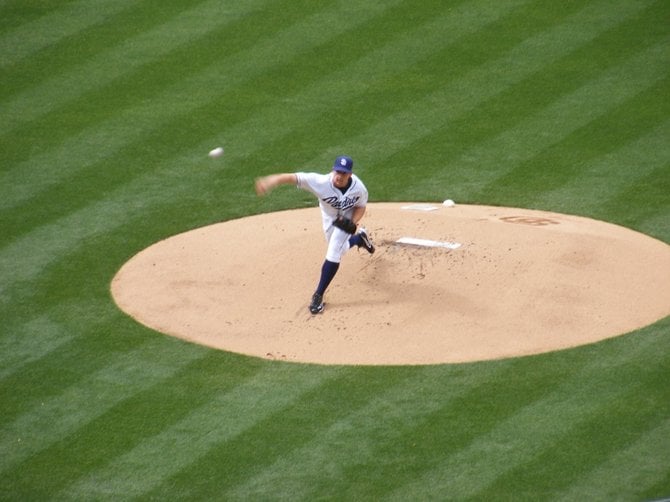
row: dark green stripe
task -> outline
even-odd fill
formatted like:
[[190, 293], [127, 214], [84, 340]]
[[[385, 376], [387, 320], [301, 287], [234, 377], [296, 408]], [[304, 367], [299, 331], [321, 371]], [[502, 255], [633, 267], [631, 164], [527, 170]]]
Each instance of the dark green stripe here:
[[[155, 434], [177, 422], [197, 407], [211, 399], [213, 395], [233, 388], [251, 377], [262, 367], [262, 363], [211, 351], [203, 352], [201, 357], [175, 371], [173, 375], [138, 392], [130, 385], [128, 395], [95, 419], [74, 430], [66, 437], [2, 474], [4, 478], [12, 480], [12, 490], [16, 493], [29, 492], [40, 498], [48, 498], [82, 475], [81, 465], [85, 463], [87, 470], [93, 470], [107, 463], [113, 458], [132, 448], [140, 441]], [[32, 477], [46, 469], [51, 469], [58, 473], [38, 486], [32, 486]], [[212, 380], [211, 385], [203, 386], [201, 379], [201, 374], [208, 374]], [[58, 465], [53, 465], [53, 458], [59, 458]]]
[[[590, 471], [595, 469], [618, 451], [626, 448], [642, 434], [664, 422], [670, 415], [670, 386], [665, 385], [670, 369], [670, 356], [667, 352], [658, 354], [653, 346], [652, 351], [636, 354], [623, 363], [610, 365], [606, 358], [597, 363], [609, 365], [607, 372], [598, 374], [598, 382], [584, 382], [579, 391], [591, 400], [601, 401], [599, 413], [583, 423], [578, 424], [574, 429], [553, 441], [529, 462], [522, 464], [498, 479], [484, 490], [476, 494], [476, 498], [488, 499], [506, 492], [527, 500], [541, 495], [553, 498]], [[629, 486], [627, 492], [616, 494], [626, 499], [641, 499], [647, 486]], [[600, 386], [619, 389], [620, 393], [615, 400], [596, 392]], [[537, 417], [540, 421], [546, 417]]]

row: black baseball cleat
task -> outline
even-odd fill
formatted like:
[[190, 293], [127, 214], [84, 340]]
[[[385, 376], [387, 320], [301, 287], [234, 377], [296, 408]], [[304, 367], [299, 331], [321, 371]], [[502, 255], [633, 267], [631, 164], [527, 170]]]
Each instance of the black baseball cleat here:
[[372, 242], [365, 229], [366, 228], [361, 228], [359, 232], [360, 240], [361, 244], [359, 246], [365, 248], [372, 255], [375, 251], [375, 247]]
[[312, 314], [316, 314], [321, 313], [324, 309], [324, 305], [322, 295], [318, 293], [314, 293], [310, 302], [309, 309]]

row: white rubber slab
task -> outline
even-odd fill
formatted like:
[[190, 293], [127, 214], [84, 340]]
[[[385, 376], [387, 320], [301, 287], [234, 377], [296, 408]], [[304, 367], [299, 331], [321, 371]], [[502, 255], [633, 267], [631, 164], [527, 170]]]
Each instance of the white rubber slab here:
[[425, 247], [435, 247], [451, 249], [456, 249], [461, 247], [461, 243], [455, 242], [446, 242], [423, 239], [408, 237], [402, 237], [396, 241], [396, 243], [410, 245]]
[[433, 211], [438, 209], [438, 207], [433, 205], [427, 204], [414, 204], [416, 205], [411, 205], [403, 206], [402, 208], [403, 210], [424, 211]]

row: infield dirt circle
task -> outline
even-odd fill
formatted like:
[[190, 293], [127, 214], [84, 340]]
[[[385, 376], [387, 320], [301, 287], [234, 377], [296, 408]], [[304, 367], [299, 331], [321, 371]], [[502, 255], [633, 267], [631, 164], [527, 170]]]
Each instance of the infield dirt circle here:
[[111, 284], [112, 295], [120, 308], [143, 324], [163, 333], [215, 348], [270, 359], [328, 364], [433, 364], [485, 360], [527, 355], [578, 346], [623, 334], [652, 323], [670, 314], [670, 245], [621, 226], [581, 217], [533, 210], [483, 206], [404, 203], [371, 203], [363, 221], [378, 248], [373, 256], [354, 248], [344, 256], [340, 270], [325, 296], [326, 310], [315, 317], [307, 309], [326, 251], [318, 207], [258, 215], [207, 226], [165, 239], [138, 253], [120, 269]]

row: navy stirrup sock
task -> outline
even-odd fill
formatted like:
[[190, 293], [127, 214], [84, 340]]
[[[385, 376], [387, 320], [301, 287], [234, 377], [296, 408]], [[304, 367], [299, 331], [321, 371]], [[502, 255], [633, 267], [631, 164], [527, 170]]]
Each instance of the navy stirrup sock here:
[[316, 293], [323, 295], [325, 291], [336, 274], [338, 270], [340, 263], [330, 262], [332, 261], [325, 260], [322, 267], [320, 280], [317, 288]]
[[352, 248], [356, 246], [360, 247], [361, 243], [361, 239], [360, 234], [356, 233], [349, 238], [349, 242], [350, 248]]

